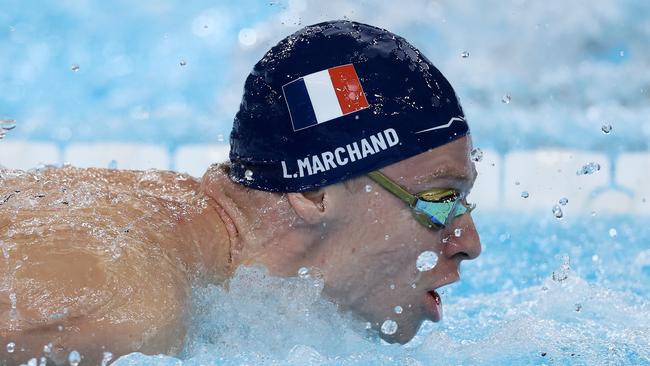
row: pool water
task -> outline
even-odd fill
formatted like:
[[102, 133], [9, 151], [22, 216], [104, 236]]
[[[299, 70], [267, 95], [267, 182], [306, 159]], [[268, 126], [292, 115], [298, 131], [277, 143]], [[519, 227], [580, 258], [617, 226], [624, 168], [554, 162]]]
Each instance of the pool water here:
[[440, 364], [471, 365], [520, 364], [629, 365], [650, 364], [650, 233], [645, 220], [627, 216], [588, 215], [558, 220], [551, 215], [525, 215], [478, 211], [475, 217], [485, 251], [477, 260], [464, 263], [462, 281], [441, 290], [445, 314], [442, 323], [425, 323], [414, 340], [404, 346], [388, 345], [365, 328], [365, 324], [337, 311], [335, 305], [321, 297], [322, 282], [316, 277], [271, 278], [262, 268], [241, 268], [226, 288], [220, 286], [196, 287], [193, 306], [188, 322], [189, 330], [184, 351], [176, 357], [150, 356], [135, 353], [121, 357], [114, 365], [427, 365]]

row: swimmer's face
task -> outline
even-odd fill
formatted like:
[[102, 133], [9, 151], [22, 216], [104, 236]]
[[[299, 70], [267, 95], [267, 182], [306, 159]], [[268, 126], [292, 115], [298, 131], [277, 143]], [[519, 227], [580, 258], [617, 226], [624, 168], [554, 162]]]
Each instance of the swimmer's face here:
[[[446, 228], [437, 230], [429, 229], [416, 221], [407, 205], [389, 192], [371, 180], [366, 178], [345, 197], [333, 197], [332, 205], [346, 209], [341, 214], [339, 224], [327, 253], [320, 258], [320, 263], [326, 279], [326, 293], [344, 308], [361, 316], [378, 330], [387, 319], [397, 322], [397, 331], [391, 335], [381, 334], [386, 341], [405, 343], [413, 337], [423, 320], [439, 321], [442, 315], [432, 292], [441, 287], [459, 280], [460, 274], [459, 269], [461, 261], [476, 258], [481, 252], [480, 241], [470, 214], [462, 215], [451, 221]], [[476, 170], [469, 156], [472, 146], [470, 137], [465, 137], [379, 170], [411, 193], [437, 188], [451, 188], [468, 195], [476, 176]], [[417, 257], [424, 251], [434, 251], [438, 256], [437, 264], [431, 271], [419, 272], [416, 266]], [[368, 193], [365, 185], [369, 185], [371, 189]], [[460, 236], [455, 235], [461, 229]]]

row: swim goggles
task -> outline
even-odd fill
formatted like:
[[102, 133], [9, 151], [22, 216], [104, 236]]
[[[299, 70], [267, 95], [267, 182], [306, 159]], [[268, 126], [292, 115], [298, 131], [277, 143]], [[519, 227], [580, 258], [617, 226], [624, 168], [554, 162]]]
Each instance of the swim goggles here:
[[453, 189], [432, 189], [415, 194], [411, 194], [402, 187], [378, 171], [374, 171], [367, 174], [371, 179], [409, 205], [416, 220], [425, 226], [431, 229], [441, 229], [450, 223], [453, 219], [466, 213], [469, 213], [475, 209], [475, 204], [469, 204], [461, 193]]

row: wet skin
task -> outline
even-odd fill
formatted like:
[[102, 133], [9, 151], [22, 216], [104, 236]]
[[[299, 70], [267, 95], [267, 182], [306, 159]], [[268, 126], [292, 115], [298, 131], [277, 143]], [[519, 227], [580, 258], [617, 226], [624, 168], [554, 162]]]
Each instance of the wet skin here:
[[[310, 193], [273, 194], [249, 190], [231, 182], [218, 167], [212, 166], [201, 180], [170, 172], [142, 172], [71, 168], [47, 169], [35, 174], [0, 170], [0, 299], [0, 344], [16, 342], [16, 351], [11, 354], [0, 348], [0, 358], [16, 363], [40, 356], [44, 345], [52, 343], [51, 359], [63, 363], [72, 349], [82, 352], [85, 364], [97, 364], [104, 350], [118, 355], [138, 351], [149, 354], [178, 352], [184, 337], [183, 316], [192, 282], [223, 283], [239, 264], [263, 264], [275, 275], [292, 276], [302, 266], [320, 267], [325, 279], [325, 294], [378, 328], [387, 317], [398, 321], [398, 333], [385, 337], [388, 341], [408, 342], [427, 315], [423, 299], [428, 291], [459, 279], [459, 262], [479, 256], [480, 243], [470, 215], [459, 216], [448, 228], [433, 232], [415, 221], [403, 203], [365, 177]], [[463, 138], [385, 168], [381, 171], [413, 193], [439, 186], [469, 192], [476, 174], [469, 157], [471, 139]], [[440, 254], [435, 269], [420, 274], [414, 267], [417, 256], [427, 249]], [[397, 304], [405, 309], [398, 317], [392, 310]], [[464, 229], [460, 238], [452, 235], [455, 228]], [[364, 191], [367, 183], [374, 187], [371, 193]]]
[[[220, 242], [228, 237], [223, 227], [215, 224], [219, 220], [212, 202], [199, 192], [199, 181], [184, 175], [166, 172], [141, 172], [64, 168], [46, 170], [35, 174], [1, 171], [0, 178], [0, 242], [3, 256], [0, 261], [0, 359], [18, 363], [42, 355], [43, 346], [52, 343], [50, 359], [64, 363], [70, 350], [78, 350], [84, 357], [82, 364], [98, 364], [104, 351], [110, 351], [116, 356], [137, 350], [150, 354], [175, 352], [180, 349], [184, 335], [183, 314], [191, 281], [218, 282], [226, 273], [215, 271], [228, 256]], [[17, 344], [15, 352], [8, 354], [3, 346], [9, 342]]]

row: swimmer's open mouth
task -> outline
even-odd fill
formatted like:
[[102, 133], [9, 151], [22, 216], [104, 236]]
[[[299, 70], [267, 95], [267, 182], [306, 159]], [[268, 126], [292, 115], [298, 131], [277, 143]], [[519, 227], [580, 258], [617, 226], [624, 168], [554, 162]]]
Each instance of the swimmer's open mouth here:
[[425, 296], [424, 302], [426, 311], [427, 312], [427, 316], [431, 321], [436, 322], [440, 321], [442, 317], [442, 304], [440, 295], [434, 290], [432, 290], [427, 292]]

